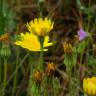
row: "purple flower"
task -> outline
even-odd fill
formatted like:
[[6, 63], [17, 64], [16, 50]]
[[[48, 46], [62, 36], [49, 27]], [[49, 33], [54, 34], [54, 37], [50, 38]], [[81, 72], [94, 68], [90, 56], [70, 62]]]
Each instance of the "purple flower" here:
[[89, 33], [85, 32], [81, 27], [78, 32], [79, 39], [80, 41], [84, 39], [89, 35], [87, 34]]

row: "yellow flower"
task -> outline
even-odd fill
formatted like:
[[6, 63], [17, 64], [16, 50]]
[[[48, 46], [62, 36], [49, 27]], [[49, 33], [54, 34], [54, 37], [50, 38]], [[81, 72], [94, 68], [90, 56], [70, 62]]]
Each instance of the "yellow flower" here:
[[[19, 41], [18, 39], [15, 43], [15, 44], [27, 49], [31, 51], [41, 51], [40, 47], [40, 43], [37, 36], [32, 33], [26, 32], [25, 34], [23, 33], [20, 34], [20, 38], [21, 37]], [[49, 36], [45, 36], [43, 45], [44, 49], [44, 51], [47, 51], [49, 49], [45, 48], [52, 45], [52, 42], [49, 43]]]
[[83, 83], [83, 89], [86, 94], [90, 96], [96, 96], [96, 77], [91, 77], [93, 78], [84, 78]]
[[29, 31], [34, 33], [35, 35], [40, 36], [44, 36], [48, 34], [53, 28], [54, 23], [49, 19], [47, 18], [42, 19], [44, 18], [35, 18], [35, 19], [31, 21], [28, 23], [27, 22], [27, 27]]

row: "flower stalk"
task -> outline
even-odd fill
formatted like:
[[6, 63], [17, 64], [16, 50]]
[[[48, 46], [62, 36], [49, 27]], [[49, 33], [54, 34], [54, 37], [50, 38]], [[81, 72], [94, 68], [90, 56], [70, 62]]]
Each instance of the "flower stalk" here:
[[0, 37], [4, 32], [5, 23], [4, 20], [5, 22], [3, 11], [3, 0], [0, 0]]
[[7, 73], [7, 58], [4, 57], [4, 72], [3, 85], [3, 92], [2, 96], [5, 96], [6, 86]]
[[[14, 96], [15, 90], [16, 90], [17, 82], [17, 74], [18, 70], [16, 70], [16, 75], [15, 73], [14, 77], [13, 84], [12, 96]], [[16, 57], [17, 56], [16, 62], [15, 69], [17, 69], [17, 68], [19, 61], [19, 50], [17, 48], [16, 52], [17, 50], [16, 54], [17, 53]], [[16, 96], [17, 96], [17, 95], [16, 94]]]
[[43, 51], [44, 53], [43, 49], [44, 37], [39, 37], [40, 45], [41, 52], [40, 53], [40, 62], [39, 60], [40, 64], [39, 63], [38, 68], [39, 70], [43, 70]]
[[31, 56], [29, 56], [29, 65], [30, 69], [29, 82], [29, 86], [30, 92], [30, 96], [33, 96], [32, 89], [32, 82], [33, 84], [32, 79], [32, 74], [33, 76], [32, 72], [33, 73], [32, 69], [33, 71], [31, 61]]

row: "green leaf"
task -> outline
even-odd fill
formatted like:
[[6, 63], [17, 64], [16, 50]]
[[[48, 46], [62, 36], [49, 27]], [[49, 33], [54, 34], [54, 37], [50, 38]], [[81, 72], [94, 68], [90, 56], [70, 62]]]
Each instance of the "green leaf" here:
[[85, 49], [87, 44], [86, 41], [82, 41], [82, 43], [81, 41], [77, 47], [77, 52], [81, 54], [82, 53], [83, 53]]
[[96, 66], [96, 57], [94, 57], [91, 55], [90, 55], [87, 60], [87, 64], [90, 66]]

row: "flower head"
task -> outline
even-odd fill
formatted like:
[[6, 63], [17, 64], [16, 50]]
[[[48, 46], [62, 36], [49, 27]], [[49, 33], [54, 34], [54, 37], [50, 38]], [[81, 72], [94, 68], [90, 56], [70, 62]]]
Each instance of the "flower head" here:
[[48, 63], [47, 66], [47, 71], [49, 75], [55, 71], [55, 65], [52, 61], [51, 63]]
[[42, 19], [44, 18], [37, 18], [33, 20], [28, 23], [27, 22], [27, 27], [29, 31], [34, 33], [35, 35], [40, 36], [44, 36], [48, 34], [53, 28], [53, 24], [54, 24], [50, 19], [46, 18]]
[[68, 54], [72, 52], [72, 45], [70, 43], [64, 42], [66, 43], [63, 43], [64, 52]]
[[93, 78], [84, 78], [83, 83], [83, 89], [86, 94], [90, 96], [96, 96], [96, 77], [91, 77]]
[[42, 75], [44, 75], [39, 71], [37, 70], [34, 74], [34, 78], [37, 83], [40, 83], [42, 79]]
[[[17, 40], [15, 43], [15, 44], [27, 49], [30, 51], [41, 51], [40, 44], [40, 43], [37, 36], [32, 33], [30, 33], [26, 32], [25, 34], [23, 33], [20, 34], [20, 40]], [[45, 48], [52, 45], [52, 42], [49, 43], [49, 37], [47, 36], [45, 36], [43, 44], [44, 50], [45, 51], [47, 51], [47, 48]]]
[[78, 32], [79, 39], [80, 41], [84, 39], [89, 35], [87, 34], [89, 33], [85, 32], [81, 27]]
[[0, 36], [0, 41], [6, 43], [8, 43], [9, 39], [9, 37], [7, 33], [3, 34]]

